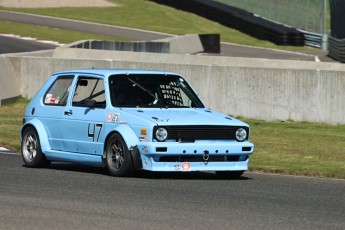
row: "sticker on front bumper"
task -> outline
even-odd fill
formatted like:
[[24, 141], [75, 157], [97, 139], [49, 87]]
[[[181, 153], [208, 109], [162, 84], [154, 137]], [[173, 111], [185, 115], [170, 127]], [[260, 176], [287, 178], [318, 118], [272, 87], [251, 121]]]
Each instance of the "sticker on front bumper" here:
[[191, 166], [189, 162], [184, 162], [181, 167], [182, 167], [182, 171], [190, 171]]
[[175, 171], [179, 171], [180, 169], [180, 165], [176, 164], [175, 166], [174, 164], [174, 169]]

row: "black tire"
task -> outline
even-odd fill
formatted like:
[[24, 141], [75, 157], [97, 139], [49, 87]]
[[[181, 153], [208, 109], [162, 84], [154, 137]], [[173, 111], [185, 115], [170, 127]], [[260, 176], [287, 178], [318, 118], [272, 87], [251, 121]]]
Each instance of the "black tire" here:
[[110, 175], [115, 176], [122, 177], [131, 176], [134, 174], [134, 170], [132, 157], [125, 142], [122, 137], [122, 136], [117, 133], [113, 133], [110, 137], [107, 143], [106, 148], [106, 166], [110, 174]]
[[217, 173], [216, 171], [217, 175], [223, 178], [233, 179], [240, 178], [244, 172], [245, 171], [217, 171]]
[[24, 130], [21, 144], [21, 148], [22, 156], [25, 166], [32, 168], [41, 167], [47, 167], [50, 163], [45, 157], [41, 149], [39, 137], [36, 131], [33, 127], [29, 127]]

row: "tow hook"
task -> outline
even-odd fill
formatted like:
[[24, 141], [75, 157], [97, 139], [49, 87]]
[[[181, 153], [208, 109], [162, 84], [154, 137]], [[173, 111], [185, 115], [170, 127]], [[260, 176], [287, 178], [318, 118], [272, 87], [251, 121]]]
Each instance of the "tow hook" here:
[[204, 163], [207, 164], [209, 159], [209, 151], [205, 150], [203, 156]]

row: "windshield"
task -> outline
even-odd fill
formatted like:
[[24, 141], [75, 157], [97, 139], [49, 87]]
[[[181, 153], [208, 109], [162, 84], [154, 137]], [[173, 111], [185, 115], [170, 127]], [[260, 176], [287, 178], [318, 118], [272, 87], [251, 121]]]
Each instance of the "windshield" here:
[[129, 75], [114, 75], [109, 77], [109, 86], [111, 94], [111, 102], [114, 107], [139, 107], [158, 108], [162, 107], [177, 108], [204, 108], [204, 106], [193, 90], [191, 88], [184, 79], [179, 76], [174, 75], [142, 74], [131, 74]]

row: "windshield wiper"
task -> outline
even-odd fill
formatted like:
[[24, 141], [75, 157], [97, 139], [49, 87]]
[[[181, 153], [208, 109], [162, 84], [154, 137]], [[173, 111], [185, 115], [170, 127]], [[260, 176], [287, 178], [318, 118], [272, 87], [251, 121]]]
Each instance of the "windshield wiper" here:
[[158, 100], [159, 100], [157, 96], [152, 93], [152, 92], [145, 88], [144, 87], [133, 80], [129, 78], [127, 79], [132, 82], [132, 83], [136, 85], [141, 89], [147, 93], [155, 99], [156, 100], [152, 103], [155, 104], [156, 104]]

